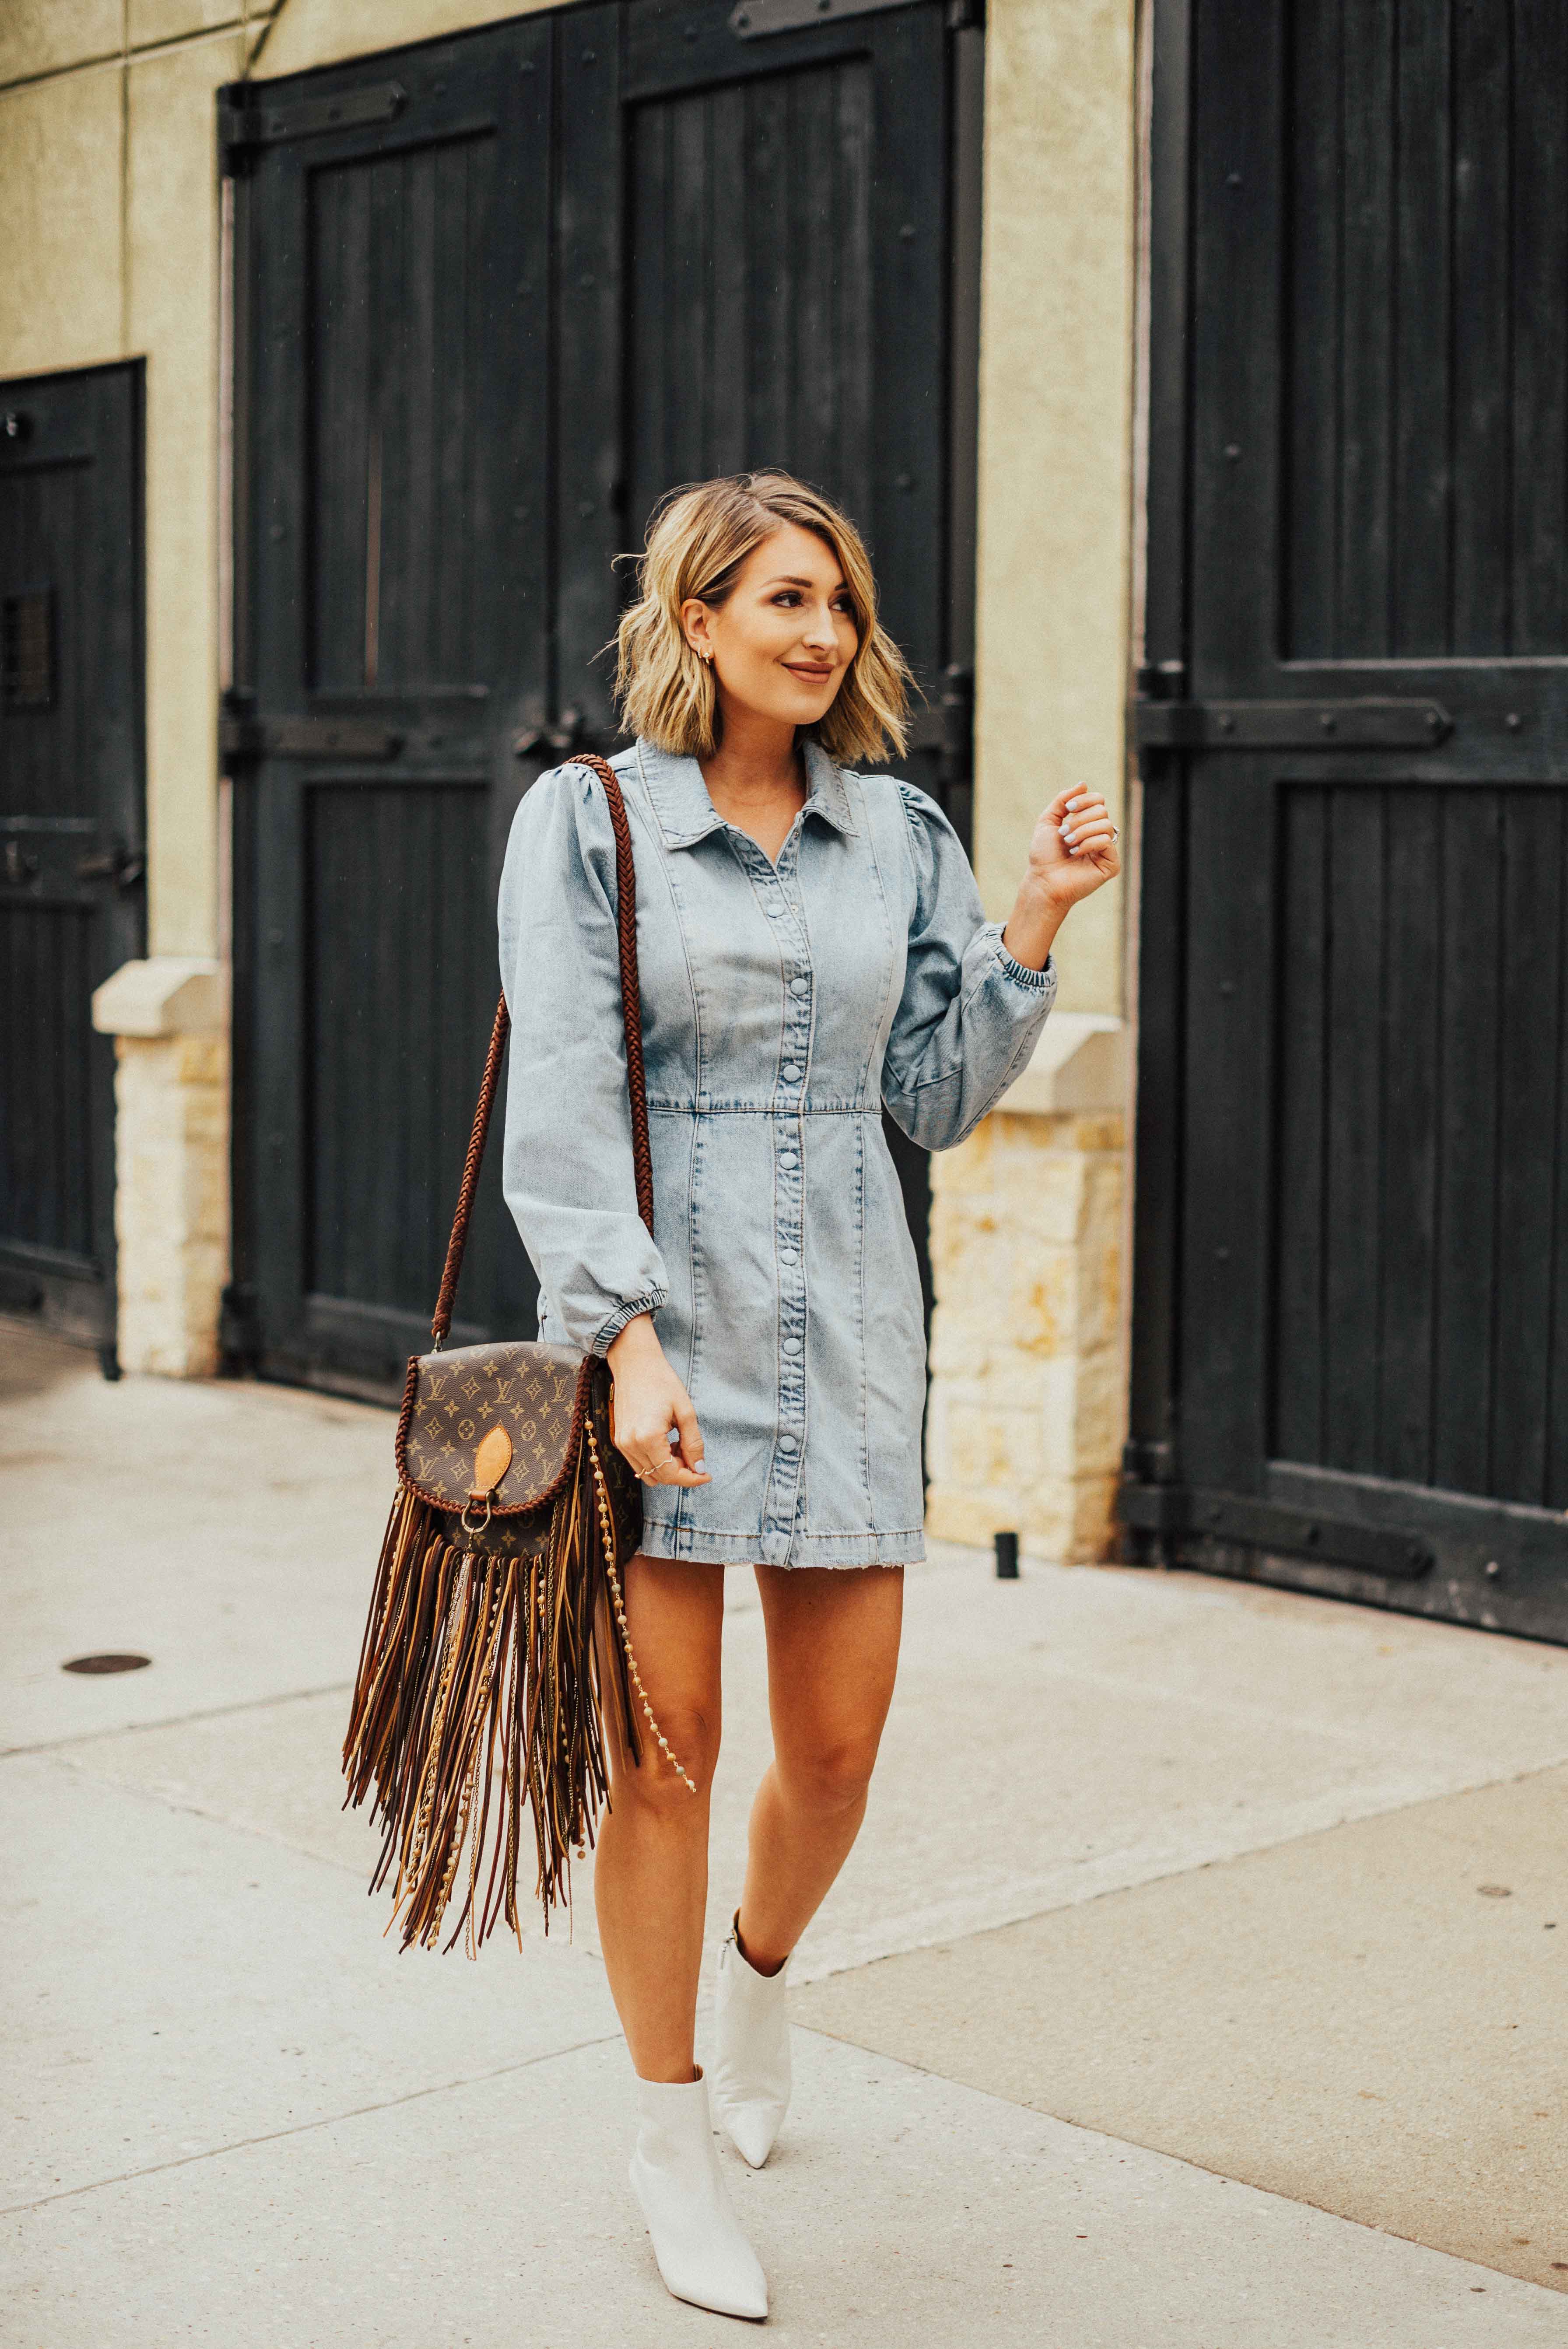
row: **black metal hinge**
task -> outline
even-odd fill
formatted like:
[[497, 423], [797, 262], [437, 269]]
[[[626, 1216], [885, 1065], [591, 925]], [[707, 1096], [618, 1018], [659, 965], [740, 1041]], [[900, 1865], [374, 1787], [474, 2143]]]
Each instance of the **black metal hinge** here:
[[909, 5], [909, 0], [738, 0], [727, 22], [737, 39], [750, 40], [876, 12], [892, 7]]
[[306, 716], [266, 719], [244, 713], [228, 712], [220, 719], [219, 746], [222, 760], [255, 760], [264, 756], [384, 761], [396, 756], [404, 745], [404, 735], [374, 720]]
[[1203, 701], [1140, 698], [1131, 704], [1130, 720], [1135, 742], [1140, 750], [1398, 750], [1433, 748], [1452, 733], [1454, 720], [1441, 706], [1429, 700], [1375, 698], [1287, 701]]
[[265, 85], [242, 82], [223, 86], [218, 92], [219, 140], [225, 171], [232, 174], [239, 159], [263, 147], [296, 139], [383, 124], [395, 119], [408, 101], [404, 86], [392, 79], [335, 95], [273, 105], [265, 103]]
[[1397, 1528], [1381, 1528], [1324, 1516], [1245, 1495], [1172, 1484], [1123, 1482], [1117, 1493], [1117, 1514], [1128, 1526], [1175, 1537], [1206, 1536], [1245, 1547], [1311, 1557], [1391, 1578], [1417, 1579], [1433, 1565], [1433, 1552], [1418, 1536]]

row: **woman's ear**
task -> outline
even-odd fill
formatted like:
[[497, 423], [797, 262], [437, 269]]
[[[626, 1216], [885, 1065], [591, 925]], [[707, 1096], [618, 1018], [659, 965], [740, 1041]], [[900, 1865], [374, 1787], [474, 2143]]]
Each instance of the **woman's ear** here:
[[705, 660], [712, 660], [713, 648], [708, 628], [708, 614], [707, 605], [698, 598], [688, 598], [681, 605], [679, 616], [684, 636], [688, 646]]

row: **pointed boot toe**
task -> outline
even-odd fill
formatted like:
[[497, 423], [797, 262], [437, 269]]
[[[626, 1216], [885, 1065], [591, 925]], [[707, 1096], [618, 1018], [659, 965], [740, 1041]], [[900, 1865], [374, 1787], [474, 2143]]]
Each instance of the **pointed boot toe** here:
[[676, 2085], [637, 2080], [638, 2137], [628, 2174], [647, 2223], [662, 2280], [672, 2296], [720, 2313], [760, 2322], [769, 2313], [766, 2276], [728, 2198], [714, 2137], [707, 2079], [700, 2074], [692, 2083]]
[[791, 2091], [790, 2049], [786, 2008], [786, 1981], [789, 1961], [774, 1976], [760, 1975], [739, 1951], [737, 1921], [720, 1949], [715, 2009], [715, 2059], [712, 2067], [712, 2106], [738, 2150], [751, 2167], [759, 2168], [767, 2161], [787, 2111]]

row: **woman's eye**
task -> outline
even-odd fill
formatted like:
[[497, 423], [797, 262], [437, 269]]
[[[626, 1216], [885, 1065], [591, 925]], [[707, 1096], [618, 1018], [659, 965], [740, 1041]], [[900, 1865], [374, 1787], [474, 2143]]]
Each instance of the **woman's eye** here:
[[778, 605], [791, 607], [800, 602], [798, 590], [780, 590], [772, 600]]

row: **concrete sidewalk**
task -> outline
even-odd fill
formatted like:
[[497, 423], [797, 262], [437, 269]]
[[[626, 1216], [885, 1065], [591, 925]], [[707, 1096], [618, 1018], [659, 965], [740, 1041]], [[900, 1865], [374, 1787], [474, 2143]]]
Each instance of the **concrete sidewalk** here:
[[[769, 2168], [729, 2173], [775, 2286], [770, 2333], [801, 2344], [1048, 2344], [1051, 2349], [1503, 2349], [1568, 2341], [1563, 1966], [1568, 1965], [1568, 1653], [1188, 1576], [1038, 1569], [998, 1587], [984, 1557], [949, 1550], [910, 1576], [906, 1654], [866, 1833], [798, 1960], [798, 2103]], [[26, 2349], [160, 2349], [163, 2343], [602, 2349], [735, 2339], [736, 2326], [668, 2301], [624, 2183], [629, 2075], [593, 1942], [589, 1874], [580, 1882], [576, 1940], [494, 1945], [479, 1965], [397, 1953], [365, 1891], [374, 1845], [366, 1821], [339, 1809], [343, 1713], [390, 1482], [387, 1414], [283, 1389], [100, 1382], [88, 1361], [0, 1324], [0, 1795], [12, 1918], [0, 2341]], [[727, 1744], [716, 1788], [714, 1934], [734, 1904], [750, 1790], [768, 1751], [760, 1621], [749, 1577], [735, 1574], [727, 1631]], [[150, 1670], [99, 1681], [60, 1672], [70, 1655], [121, 1647], [150, 1654]]]

